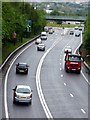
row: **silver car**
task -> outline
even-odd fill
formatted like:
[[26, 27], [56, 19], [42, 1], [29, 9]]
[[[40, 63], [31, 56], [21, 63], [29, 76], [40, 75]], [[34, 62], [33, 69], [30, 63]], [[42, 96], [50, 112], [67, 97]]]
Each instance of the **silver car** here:
[[45, 51], [45, 45], [43, 44], [39, 44], [37, 47], [37, 51]]
[[14, 104], [18, 102], [29, 103], [31, 104], [32, 102], [32, 91], [30, 87], [31, 86], [23, 85], [16, 85], [14, 89], [13, 90], [13, 102]]
[[64, 53], [66, 53], [68, 50], [68, 53], [72, 53], [72, 50], [70, 46], [68, 46], [64, 49]]

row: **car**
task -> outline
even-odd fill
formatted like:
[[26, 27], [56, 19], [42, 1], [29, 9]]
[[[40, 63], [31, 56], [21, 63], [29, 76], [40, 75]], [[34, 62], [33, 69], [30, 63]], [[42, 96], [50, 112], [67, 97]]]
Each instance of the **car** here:
[[80, 36], [80, 32], [78, 30], [76, 33], [75, 31], [75, 36], [78, 37]]
[[45, 25], [44, 30], [47, 34], [48, 30], [48, 27], [46, 26]]
[[66, 46], [65, 50], [64, 48], [64, 52], [65, 54], [68, 50], [68, 53], [72, 53], [72, 50], [70, 46]]
[[49, 29], [49, 34], [53, 34], [54, 32], [53, 28], [51, 26]]
[[16, 74], [21, 73], [29, 74], [28, 73], [28, 69], [29, 65], [28, 67], [27, 63], [20, 63], [16, 64]]
[[45, 45], [43, 44], [39, 44], [37, 47], [37, 51], [45, 51]]
[[41, 40], [47, 40], [47, 33], [45, 32], [41, 32]]
[[32, 91], [30, 87], [31, 86], [25, 85], [16, 85], [14, 89], [13, 90], [13, 102], [14, 104], [19, 103], [30, 103], [31, 105], [32, 101]]
[[83, 28], [81, 27], [80, 26], [79, 31], [82, 31]]
[[70, 31], [70, 33], [68, 34], [73, 35], [74, 33], [74, 31]]
[[73, 29], [78, 30], [78, 26], [77, 26]]
[[42, 41], [39, 37], [37, 40], [36, 38], [35, 44], [43, 43], [42, 42]]

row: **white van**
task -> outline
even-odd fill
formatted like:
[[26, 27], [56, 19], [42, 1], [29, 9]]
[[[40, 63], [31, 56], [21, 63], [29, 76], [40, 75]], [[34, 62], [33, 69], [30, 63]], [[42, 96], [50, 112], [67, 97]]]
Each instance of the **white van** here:
[[47, 35], [46, 32], [41, 32], [41, 40], [46, 40], [47, 39]]

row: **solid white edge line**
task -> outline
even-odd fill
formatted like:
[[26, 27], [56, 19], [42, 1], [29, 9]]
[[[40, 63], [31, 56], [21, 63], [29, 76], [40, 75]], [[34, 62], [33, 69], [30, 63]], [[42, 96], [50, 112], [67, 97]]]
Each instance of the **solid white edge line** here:
[[74, 97], [73, 94], [70, 93], [70, 96], [73, 98]]
[[60, 40], [56, 41], [52, 44], [52, 45], [45, 53], [40, 60], [40, 61], [37, 68], [36, 75], [36, 84], [39, 97], [40, 100], [43, 108], [45, 112], [47, 118], [50, 119], [54, 120], [54, 119], [48, 107], [43, 94], [40, 81], [40, 74], [42, 65], [45, 58], [50, 51], [57, 45]]
[[5, 112], [5, 116], [8, 120], [9, 118], [8, 110], [7, 99], [7, 83], [8, 75], [12, 66], [15, 61], [24, 51], [30, 47], [33, 43], [29, 45], [18, 54], [13, 60], [7, 71], [5, 78], [4, 89], [4, 104]]
[[[90, 85], [90, 83], [82, 71], [81, 69], [81, 73], [86, 82]], [[81, 33], [81, 41], [78, 47], [75, 49], [74, 53], [76, 53], [77, 49], [81, 46], [82, 42], [82, 31]]]
[[84, 109], [81, 109], [82, 113], [86, 114], [84, 113], [86, 113]]

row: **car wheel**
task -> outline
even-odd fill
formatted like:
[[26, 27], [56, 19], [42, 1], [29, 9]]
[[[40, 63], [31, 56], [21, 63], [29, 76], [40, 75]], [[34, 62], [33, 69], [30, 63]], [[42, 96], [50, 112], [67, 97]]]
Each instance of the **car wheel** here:
[[18, 71], [16, 69], [16, 74], [18, 74]]
[[25, 73], [28, 74], [28, 71]]
[[32, 104], [32, 100], [30, 100], [30, 104]]
[[13, 104], [16, 104], [16, 102], [14, 98], [13, 100]]
[[78, 74], [80, 74], [80, 71], [77, 71]]

